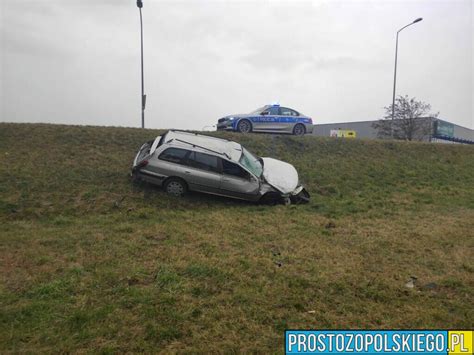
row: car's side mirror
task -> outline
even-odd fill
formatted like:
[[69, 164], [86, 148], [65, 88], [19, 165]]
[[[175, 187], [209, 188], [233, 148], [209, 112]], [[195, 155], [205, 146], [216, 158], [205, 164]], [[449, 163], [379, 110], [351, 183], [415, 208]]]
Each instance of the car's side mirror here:
[[261, 115], [268, 115], [269, 113], [269, 111], [265, 111], [261, 112]]

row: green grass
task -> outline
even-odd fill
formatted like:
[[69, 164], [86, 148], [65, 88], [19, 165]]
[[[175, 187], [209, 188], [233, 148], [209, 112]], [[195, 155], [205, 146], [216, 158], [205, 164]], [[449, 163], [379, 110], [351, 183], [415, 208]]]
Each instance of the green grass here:
[[[240, 142], [257, 154], [281, 159], [294, 164], [313, 199], [309, 205], [269, 207], [193, 193], [182, 199], [170, 198], [153, 186], [133, 186], [128, 179], [129, 167], [138, 147], [161, 131], [133, 129], [1, 123], [0, 136], [0, 352], [173, 352], [282, 352], [284, 328], [472, 328], [474, 295], [474, 148], [470, 146], [354, 140], [220, 133], [213, 134]], [[412, 274], [418, 277], [414, 290], [404, 287]], [[423, 288], [433, 282], [437, 288]]]

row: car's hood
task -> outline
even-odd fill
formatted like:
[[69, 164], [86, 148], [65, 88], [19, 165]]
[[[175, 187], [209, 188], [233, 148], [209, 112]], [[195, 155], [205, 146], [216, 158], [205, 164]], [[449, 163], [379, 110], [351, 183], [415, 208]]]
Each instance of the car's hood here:
[[290, 193], [294, 191], [298, 185], [298, 174], [294, 166], [288, 163], [278, 160], [271, 158], [262, 158], [264, 165], [263, 172], [263, 176], [267, 182], [275, 188], [279, 190], [283, 193]]
[[235, 118], [248, 117], [248, 114], [233, 114], [235, 115], [230, 115], [223, 117], [226, 118]]

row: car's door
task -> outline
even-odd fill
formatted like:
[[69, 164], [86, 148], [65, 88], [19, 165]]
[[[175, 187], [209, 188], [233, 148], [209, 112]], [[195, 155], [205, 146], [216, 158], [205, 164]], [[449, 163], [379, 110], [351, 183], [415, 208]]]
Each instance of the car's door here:
[[266, 108], [257, 116], [252, 119], [253, 129], [256, 131], [274, 130], [278, 130], [278, 125], [279, 106], [271, 106]]
[[224, 159], [221, 159], [222, 165], [222, 175], [220, 188], [223, 195], [244, 199], [256, 200], [260, 197], [259, 194], [260, 183], [256, 178], [240, 166]]
[[280, 107], [279, 111], [279, 115], [277, 120], [278, 122], [278, 130], [284, 132], [292, 132], [293, 128], [296, 123], [298, 119], [299, 114], [295, 111], [289, 108], [284, 107]]
[[142, 169], [141, 172], [156, 180], [161, 183], [169, 176], [175, 176], [185, 178], [186, 162], [187, 157], [190, 151], [185, 149], [170, 147], [155, 155], [150, 159], [148, 164], [145, 169]]
[[191, 190], [210, 193], [220, 193], [221, 174], [220, 161], [218, 157], [200, 152], [191, 151], [187, 158], [187, 165], [185, 171], [185, 179]]

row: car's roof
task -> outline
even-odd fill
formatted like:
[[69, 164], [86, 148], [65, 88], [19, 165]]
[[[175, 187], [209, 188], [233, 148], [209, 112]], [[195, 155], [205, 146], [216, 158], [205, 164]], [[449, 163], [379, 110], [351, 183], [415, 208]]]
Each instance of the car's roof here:
[[184, 148], [189, 148], [193, 146], [203, 151], [212, 152], [223, 155], [232, 160], [237, 161], [240, 159], [242, 152], [242, 146], [235, 142], [215, 137], [208, 136], [184, 131], [170, 130], [165, 134], [163, 143], [171, 143], [174, 145], [181, 146]]
[[307, 117], [307, 116], [296, 110], [287, 106], [282, 106], [278, 103], [274, 103], [272, 104], [268, 104], [263, 106], [263, 107], [256, 109], [250, 113], [253, 113], [258, 112], [258, 111], [267, 109], [272, 107], [276, 107], [285, 108], [292, 110], [296, 112], [302, 117]]

